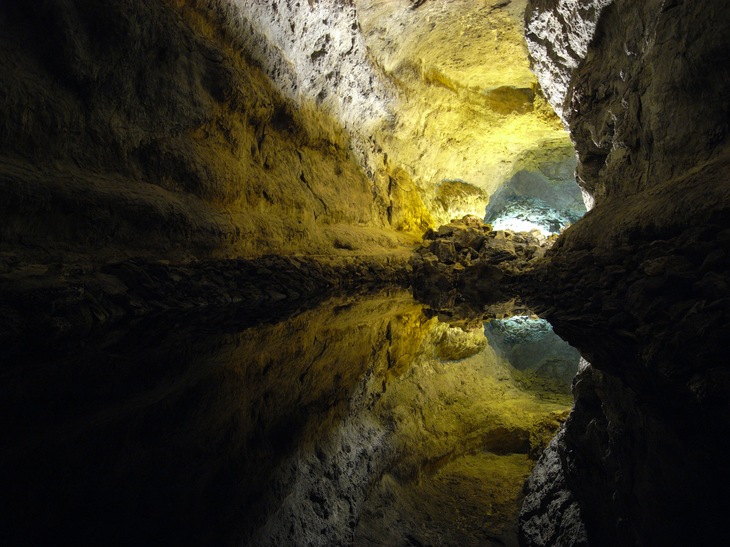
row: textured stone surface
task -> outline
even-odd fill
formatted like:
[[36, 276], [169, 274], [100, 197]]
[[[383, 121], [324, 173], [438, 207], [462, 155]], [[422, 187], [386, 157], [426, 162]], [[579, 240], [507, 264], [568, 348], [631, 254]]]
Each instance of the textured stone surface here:
[[526, 232], [496, 231], [476, 217], [468, 215], [441, 226], [437, 231], [430, 230], [424, 235], [423, 242], [412, 259], [412, 283], [415, 296], [435, 309], [462, 307], [481, 313], [484, 305], [504, 301], [517, 296], [514, 281], [537, 264], [554, 241], [556, 236], [547, 238], [538, 231]]
[[[572, 23], [561, 2], [531, 2], [526, 16], [528, 41], [537, 21], [553, 21], [557, 37], [536, 50], [535, 63], [549, 67], [539, 75], [543, 87], [568, 88], [561, 105], [578, 152], [580, 184], [595, 197], [595, 208], [563, 234], [547, 256], [547, 261], [528, 276], [527, 302], [548, 317], [558, 333], [579, 348], [594, 367], [579, 376], [575, 385], [576, 403], [558, 447], [571, 461], [563, 460], [564, 483], [541, 491], [543, 512], [549, 515], [548, 500], [559, 497], [566, 486], [579, 506], [589, 545], [720, 544], [726, 535], [724, 522], [730, 478], [725, 463], [730, 435], [730, 377], [725, 356], [730, 300], [727, 241], [730, 205], [726, 58], [730, 49], [727, 32], [729, 13], [715, 2], [633, 2], [618, 0], [604, 7], [596, 24], [594, 11], [587, 11], [585, 24]], [[526, 545], [542, 545], [563, 532], [552, 521], [539, 523], [539, 511], [525, 521]], [[587, 48], [566, 63], [559, 52], [578, 29]]]
[[520, 514], [520, 542], [525, 545], [564, 547], [588, 545], [585, 527], [580, 512], [580, 507], [566, 481], [564, 466], [568, 465], [567, 460], [570, 456], [564, 452], [564, 436], [566, 431], [562, 428], [546, 448], [524, 487], [525, 495]]
[[614, 2], [589, 2], [587, 6], [565, 2], [530, 2], [526, 14], [526, 34], [537, 76], [555, 108], [562, 110], [578, 152], [580, 183], [599, 201], [612, 196], [623, 197], [663, 183], [716, 156], [728, 134], [728, 112], [724, 68], [728, 53], [727, 38], [724, 32], [728, 21], [727, 11], [715, 3], [667, 2], [656, 0], [640, 4], [619, 0]]
[[[522, 30], [524, 0], [475, 2], [470, 0], [419, 3], [416, 8], [407, 0], [381, 1], [357, 0], [356, 5], [366, 45], [377, 63], [393, 82], [397, 91], [393, 120], [377, 134], [376, 138], [392, 164], [403, 167], [417, 184], [437, 225], [468, 213], [482, 217], [490, 195], [519, 170], [535, 168], [532, 152], [559, 157], [569, 144], [562, 126], [536, 88], [535, 78], [529, 70]], [[461, 187], [455, 188], [451, 181], [461, 181]]]
[[[84, 0], [56, 0], [4, 4], [1, 9], [3, 78], [0, 89], [5, 111], [0, 130], [3, 244], [44, 253], [94, 253], [99, 258], [142, 254], [183, 258], [217, 255], [249, 256], [269, 252], [332, 252], [342, 247], [368, 252], [394, 244], [398, 238], [390, 230], [386, 185], [383, 199], [374, 200], [375, 182], [364, 173], [361, 162], [350, 149], [350, 136], [340, 119], [324, 108], [300, 105], [273, 84], [242, 37], [252, 38], [235, 25], [220, 4], [159, 2], [91, 2]], [[269, 42], [259, 40], [254, 43], [262, 48]]]
[[320, 107], [341, 123], [355, 141], [355, 148], [362, 162], [371, 161], [372, 144], [368, 139], [375, 128], [394, 115], [391, 103], [395, 100], [396, 92], [392, 83], [371, 60], [360, 27], [355, 3], [339, 0], [328, 0], [313, 2], [286, 0], [263, 2], [256, 0], [228, 0], [220, 3], [232, 5], [238, 24], [236, 30], [245, 51], [261, 64], [278, 89], [302, 108]]
[[[370, 253], [414, 240], [401, 232], [422, 233], [429, 225], [466, 212], [481, 212], [492, 190], [526, 163], [524, 149], [546, 151], [564, 149], [567, 139], [546, 104], [535, 92], [521, 37], [521, 2], [480, 4], [461, 2], [446, 7], [433, 4], [346, 2], [258, 2], [242, 0], [95, 3], [84, 0], [35, 1], [2, 6], [4, 77], [0, 91], [7, 113], [0, 127], [0, 186], [6, 198], [1, 205], [3, 242], [47, 263], [59, 255], [92, 254], [101, 261], [141, 255], [183, 260], [213, 256], [251, 256], [269, 252]], [[443, 180], [464, 179], [468, 193], [438, 186]], [[456, 24], [465, 30], [458, 36], [452, 30]]]
[[598, 20], [604, 8], [614, 0], [584, 0], [577, 2], [573, 0], [528, 0], [525, 12], [525, 36], [530, 53], [531, 67], [541, 85], [547, 99], [564, 122], [568, 121], [570, 111], [566, 103], [570, 98], [570, 86], [574, 71], [586, 57], [589, 45], [595, 33]]

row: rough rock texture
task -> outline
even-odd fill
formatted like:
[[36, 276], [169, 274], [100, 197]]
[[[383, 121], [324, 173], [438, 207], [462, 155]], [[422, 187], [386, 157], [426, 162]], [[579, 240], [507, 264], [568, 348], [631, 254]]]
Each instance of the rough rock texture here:
[[[581, 24], [570, 23], [559, 2], [531, 2], [527, 14], [527, 35], [535, 33], [534, 21], [557, 21], [552, 30], [562, 37], [544, 43], [548, 53], [533, 61], [555, 65], [540, 76], [544, 88], [554, 84], [551, 74], [568, 74], [569, 82], [563, 113], [578, 151], [580, 182], [596, 199], [596, 207], [563, 234], [540, 267], [527, 277], [526, 301], [549, 318], [556, 331], [581, 350], [594, 367], [578, 377], [575, 407], [559, 445], [574, 463], [564, 464], [565, 482], [579, 506], [589, 545], [678, 545], [723, 543], [730, 477], [725, 463], [730, 435], [730, 376], [726, 356], [726, 339], [730, 324], [730, 250], [727, 243], [730, 226], [730, 157], [727, 138], [729, 124], [727, 74], [729, 12], [715, 2], [650, 1], [641, 3], [617, 0], [604, 8], [594, 25], [595, 12], [589, 10], [584, 28], [596, 31], [580, 40], [588, 48], [567, 72], [558, 52]], [[549, 545], [560, 529], [543, 536], [532, 529], [525, 539], [527, 545]], [[544, 491], [545, 501], [557, 493]]]
[[388, 225], [398, 230], [423, 232], [433, 221], [412, 178], [398, 163], [389, 163], [379, 141], [373, 137], [383, 127], [391, 127], [395, 115], [394, 106], [398, 93], [391, 79], [373, 59], [365, 44], [355, 3], [338, 0], [303, 2], [290, 0], [271, 2], [244, 0], [221, 0], [218, 5], [227, 15], [229, 25], [241, 48], [263, 68], [277, 90], [294, 103], [299, 111], [307, 113], [325, 136], [341, 126], [348, 138], [347, 145], [353, 152], [368, 178], [375, 207], [384, 212]]
[[532, 69], [536, 75], [547, 99], [565, 123], [570, 115], [568, 104], [573, 73], [586, 57], [589, 46], [596, 30], [597, 23], [603, 9], [614, 0], [584, 0], [577, 2], [573, 0], [528, 0], [525, 12], [525, 36], [530, 55]]
[[516, 297], [512, 281], [538, 263], [554, 240], [554, 237], [547, 238], [538, 231], [516, 233], [502, 230], [494, 231], [490, 225], [484, 223], [478, 218], [468, 215], [460, 219], [455, 219], [436, 230], [430, 230], [424, 235], [423, 242], [412, 259], [414, 295], [436, 309], [460, 307], [481, 311], [483, 306]]
[[[222, 256], [247, 257], [268, 253], [373, 253], [405, 243], [451, 211], [480, 213], [494, 187], [527, 164], [525, 149], [550, 152], [565, 149], [565, 136], [543, 99], [535, 92], [519, 30], [521, 2], [476, 6], [466, 2], [444, 9], [430, 4], [350, 2], [255, 2], [247, 0], [124, 2], [77, 0], [34, 1], [4, 4], [0, 13], [3, 79], [0, 88], [5, 113], [0, 128], [1, 249], [40, 264], [79, 260], [92, 255], [99, 263], [140, 255], [177, 261]], [[438, 184], [467, 177], [467, 193]], [[486, 55], [496, 56], [488, 75], [479, 74]], [[448, 54], [456, 45], [468, 47], [457, 59]], [[476, 148], [500, 151], [495, 157], [473, 152]], [[452, 26], [465, 25], [465, 35], [455, 37]], [[494, 128], [483, 141], [484, 124]]]
[[[539, 80], [546, 93], [559, 82], [570, 82], [570, 87], [550, 100], [554, 107], [562, 110], [578, 152], [580, 184], [598, 201], [615, 196], [624, 197], [664, 183], [717, 156], [728, 134], [729, 109], [726, 98], [728, 46], [724, 31], [728, 21], [727, 10], [718, 4], [655, 0], [637, 5], [627, 1], [595, 2], [566, 11], [567, 2], [530, 2], [526, 13], [528, 45]], [[600, 12], [600, 24], [594, 23]]]
[[350, 139], [341, 122], [323, 109], [303, 109], [281, 93], [261, 69], [220, 6], [197, 2], [180, 4], [174, 2], [55, 0], [5, 3], [0, 10], [2, 52], [0, 66], [4, 75], [0, 90], [5, 112], [0, 127], [1, 232], [3, 244], [47, 262], [49, 254], [93, 254], [100, 259], [143, 254], [176, 258], [254, 255], [266, 252], [332, 252], [337, 248], [358, 249], [365, 252], [395, 244], [398, 238], [391, 233], [386, 200], [373, 200], [375, 188], [350, 148]]
[[725, 356], [730, 304], [727, 222], [691, 228], [672, 238], [659, 241], [629, 240], [619, 247], [567, 251], [555, 246], [548, 267], [533, 272], [527, 301], [550, 319], [558, 333], [580, 349], [582, 353], [598, 369], [575, 387], [576, 407], [563, 440], [578, 462], [566, 472], [585, 519], [591, 545], [635, 544], [651, 545], [657, 542], [675, 545], [696, 541], [712, 543], [724, 535], [721, 513], [728, 507], [725, 494], [730, 478], [725, 462], [730, 434], [730, 374]]
[[357, 10], [353, 1], [329, 0], [310, 2], [287, 0], [264, 2], [253, 0], [229, 0], [237, 9], [242, 27], [239, 31], [247, 42], [243, 46], [262, 64], [276, 86], [286, 95], [301, 105], [308, 102], [320, 105], [357, 137], [365, 136], [386, 118], [393, 115], [390, 104], [395, 98], [395, 90], [390, 81], [369, 58], [364, 38], [359, 27]]
[[566, 482], [565, 469], [570, 454], [565, 453], [565, 429], [563, 426], [546, 448], [531, 475], [525, 484], [525, 497], [520, 514], [520, 542], [526, 545], [547, 545], [556, 547], [581, 546], [588, 546], [585, 528], [579, 506]]
[[449, 2], [428, 2], [355, 0], [365, 42], [372, 57], [392, 81], [397, 94], [393, 106], [393, 119], [374, 136], [387, 157], [387, 162], [405, 171], [417, 185], [436, 224], [446, 223], [452, 218], [473, 214], [481, 217], [492, 193], [519, 170], [537, 170], [538, 163], [548, 163], [565, 152], [569, 142], [561, 124], [536, 88], [535, 76], [529, 70], [522, 30], [524, 0], [475, 2], [471, 0], [457, 0]]

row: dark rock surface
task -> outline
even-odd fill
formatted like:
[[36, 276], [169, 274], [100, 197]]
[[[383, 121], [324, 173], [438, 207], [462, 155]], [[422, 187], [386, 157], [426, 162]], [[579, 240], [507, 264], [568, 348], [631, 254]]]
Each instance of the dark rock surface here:
[[712, 543], [724, 534], [720, 514], [728, 508], [723, 492], [730, 483], [730, 476], [723, 462], [730, 446], [730, 372], [727, 367], [725, 340], [730, 327], [727, 281], [730, 271], [723, 244], [727, 230], [721, 225], [692, 228], [675, 237], [664, 241], [635, 242], [611, 253], [598, 249], [569, 252], [555, 247], [547, 268], [529, 273], [533, 286], [525, 300], [550, 319], [558, 333], [579, 348], [584, 356], [599, 369], [583, 375], [575, 386], [576, 406], [567, 424], [563, 441], [578, 463], [567, 469], [568, 481], [580, 503], [591, 545], [639, 544], [681, 545], [699, 540]]
[[694, 2], [654, 0], [638, 4], [629, 0], [592, 0], [580, 6], [562, 0], [529, 2], [526, 14], [526, 34], [535, 69], [543, 89], [561, 87], [563, 91], [548, 97], [568, 124], [579, 158], [578, 173], [581, 185], [599, 202], [613, 196], [622, 198], [671, 179], [717, 155], [727, 140], [730, 111], [728, 105], [725, 67], [730, 53], [726, 31], [730, 16], [725, 8], [713, 1]]
[[[525, 301], [545, 318], [594, 365], [579, 375], [574, 386], [575, 407], [557, 444], [564, 480], [552, 487], [535, 485], [524, 509], [524, 545], [568, 544], [574, 522], [548, 523], [550, 500], [559, 499], [566, 488], [579, 507], [589, 545], [708, 545], [724, 543], [730, 477], [725, 462], [730, 446], [730, 370], [727, 365], [727, 334], [730, 330], [730, 265], [728, 243], [730, 200], [728, 138], [728, 87], [724, 60], [730, 52], [727, 31], [729, 13], [714, 2], [589, 2], [584, 11], [566, 9], [567, 2], [531, 1], [526, 14], [528, 41], [549, 28], [557, 35], [532, 50], [543, 87], [564, 85], [561, 105], [579, 156], [579, 183], [596, 199], [596, 207], [563, 234], [542, 263], [525, 277]], [[573, 43], [575, 55], [560, 56], [561, 48]], [[536, 474], [547, 473], [554, 463], [547, 462]]]
[[227, 259], [198, 261], [183, 265], [137, 259], [108, 264], [99, 269], [87, 266], [57, 264], [52, 266], [13, 263], [9, 273], [0, 276], [0, 340], [9, 354], [37, 341], [62, 336], [80, 337], [107, 330], [117, 323], [127, 323], [140, 318], [173, 311], [178, 314], [200, 313], [228, 307], [239, 311], [284, 308], [295, 308], [340, 291], [364, 290], [385, 285], [408, 285], [410, 277], [409, 256], [336, 258], [284, 257], [271, 255], [254, 259]]
[[440, 227], [437, 231], [430, 230], [424, 235], [423, 242], [412, 259], [414, 296], [430, 304], [435, 310], [463, 306], [481, 312], [484, 305], [514, 298], [517, 294], [512, 283], [519, 275], [532, 268], [543, 256], [555, 239], [543, 236], [539, 231], [514, 233], [510, 231], [494, 230], [477, 217], [468, 215]]

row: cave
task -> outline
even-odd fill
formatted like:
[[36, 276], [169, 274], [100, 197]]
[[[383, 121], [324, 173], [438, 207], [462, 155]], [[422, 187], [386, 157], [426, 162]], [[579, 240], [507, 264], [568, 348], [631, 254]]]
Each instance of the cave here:
[[730, 484], [730, 369], [724, 347], [730, 320], [730, 11], [710, 0], [389, 0], [25, 0], [0, 5], [0, 365], [2, 536], [3, 545], [370, 545], [672, 546], [725, 544]]

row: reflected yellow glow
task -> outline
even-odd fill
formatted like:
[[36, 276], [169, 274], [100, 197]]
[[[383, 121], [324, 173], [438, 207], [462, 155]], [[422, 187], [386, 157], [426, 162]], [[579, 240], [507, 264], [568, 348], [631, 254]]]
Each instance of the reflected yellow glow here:
[[[534, 465], [532, 458], [542, 450], [566, 416], [573, 399], [564, 391], [527, 374], [516, 370], [489, 347], [481, 323], [467, 331], [449, 326], [433, 319], [423, 324], [422, 344], [417, 357], [408, 368], [391, 375], [375, 410], [392, 428], [399, 456], [397, 463], [381, 481], [369, 507], [390, 500], [393, 505], [402, 505], [400, 526], [416, 529], [433, 527], [459, 531], [459, 522], [453, 522], [456, 515], [464, 522], [465, 538], [513, 537], [521, 486]], [[371, 528], [386, 527], [387, 516], [378, 517], [369, 512], [364, 525]], [[378, 540], [388, 544], [387, 534]]]
[[[367, 484], [367, 494], [355, 535], [374, 544], [395, 545], [410, 533], [426, 544], [437, 544], [426, 531], [447, 535], [441, 545], [490, 544], [489, 537], [512, 538], [521, 487], [539, 452], [555, 432], [571, 404], [570, 396], [549, 383], [514, 369], [489, 347], [481, 322], [466, 330], [429, 318], [406, 291], [395, 291], [357, 298], [336, 298], [273, 325], [263, 324], [238, 333], [220, 335], [219, 344], [205, 342], [205, 366], [194, 366], [190, 386], [202, 381], [214, 387], [203, 405], [210, 411], [199, 416], [184, 432], [198, 431], [203, 438], [212, 431], [224, 434], [233, 423], [240, 443], [244, 444], [251, 472], [285, 504], [308, 490], [301, 485], [322, 485], [329, 480], [311, 469], [311, 463], [325, 462], [327, 471], [334, 465], [341, 496]], [[299, 487], [291, 489], [290, 465], [274, 466], [277, 456], [266, 438], [298, 449], [290, 464], [301, 467]]]

